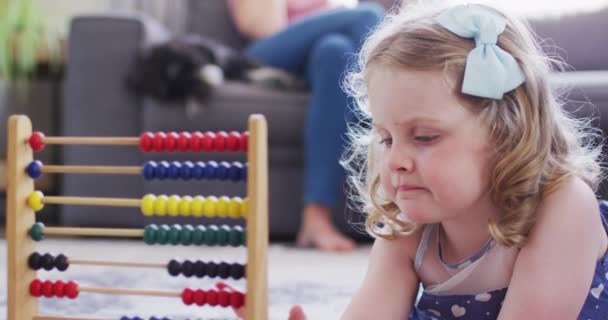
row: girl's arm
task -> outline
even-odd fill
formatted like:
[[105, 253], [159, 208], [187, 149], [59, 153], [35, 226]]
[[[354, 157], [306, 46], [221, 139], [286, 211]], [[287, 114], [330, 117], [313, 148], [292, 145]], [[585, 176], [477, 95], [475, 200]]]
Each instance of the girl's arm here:
[[419, 286], [419, 279], [414, 271], [413, 262], [418, 242], [419, 237], [412, 236], [393, 240], [377, 239], [372, 248], [368, 270], [362, 285], [351, 301], [341, 318], [343, 320], [350, 320], [359, 319], [363, 320], [376, 319], [406, 319], [412, 310]]
[[[233, 10], [233, 18], [237, 28], [241, 33], [250, 38], [256, 39], [268, 36], [283, 29], [287, 24], [287, 13], [286, 0], [232, 0]], [[230, 0], [222, 0], [225, 1], [232, 1]]]
[[598, 205], [593, 192], [583, 181], [577, 178], [572, 178], [554, 192], [546, 197], [539, 206], [537, 220], [525, 245], [519, 253], [509, 287], [508, 292], [498, 319], [504, 320], [509, 319], [577, 319], [589, 292], [596, 264], [606, 247], [606, 236], [601, 223]]

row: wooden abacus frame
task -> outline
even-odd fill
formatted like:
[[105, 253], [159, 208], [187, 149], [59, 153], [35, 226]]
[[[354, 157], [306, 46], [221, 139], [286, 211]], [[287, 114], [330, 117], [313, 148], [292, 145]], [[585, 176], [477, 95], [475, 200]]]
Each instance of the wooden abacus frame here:
[[[46, 320], [75, 319], [71, 318], [47, 317], [38, 315], [38, 298], [31, 296], [28, 285], [36, 278], [36, 271], [28, 268], [28, 258], [35, 250], [35, 241], [28, 236], [29, 230], [36, 221], [34, 210], [27, 205], [27, 198], [34, 190], [34, 181], [26, 172], [26, 168], [33, 160], [33, 151], [27, 142], [32, 133], [32, 125], [30, 119], [23, 115], [14, 115], [9, 118], [8, 132], [7, 185], [6, 201], [7, 205], [7, 222], [6, 226], [8, 263], [8, 303], [7, 308], [8, 320]], [[267, 126], [265, 118], [261, 115], [251, 115], [248, 120], [249, 137], [247, 155], [248, 166], [247, 187], [247, 196], [249, 200], [249, 212], [246, 220], [247, 228], [247, 264], [246, 268], [247, 284], [245, 314], [248, 320], [266, 320], [268, 293], [267, 279], [268, 221], [268, 161]], [[45, 143], [96, 144], [113, 144], [113, 138], [47, 137]]]

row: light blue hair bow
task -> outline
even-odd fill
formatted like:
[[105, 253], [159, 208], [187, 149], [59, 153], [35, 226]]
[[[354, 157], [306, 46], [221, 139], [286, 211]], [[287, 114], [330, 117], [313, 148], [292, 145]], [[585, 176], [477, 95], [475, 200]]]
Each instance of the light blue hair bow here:
[[474, 38], [476, 46], [468, 55], [465, 68], [462, 92], [466, 94], [487, 98], [502, 99], [503, 95], [517, 87], [525, 81], [525, 76], [519, 65], [512, 55], [500, 48], [497, 44], [498, 37], [504, 30], [506, 26], [506, 19], [493, 12], [479, 5], [459, 5], [448, 9], [435, 18], [435, 22], [452, 32], [464, 38]]

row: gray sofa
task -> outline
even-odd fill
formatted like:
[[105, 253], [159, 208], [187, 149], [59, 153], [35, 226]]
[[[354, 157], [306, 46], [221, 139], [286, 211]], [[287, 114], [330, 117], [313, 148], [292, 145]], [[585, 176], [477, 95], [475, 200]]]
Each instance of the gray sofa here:
[[[293, 238], [299, 225], [302, 202], [302, 133], [308, 98], [305, 93], [279, 91], [237, 83], [227, 83], [216, 91], [205, 106], [190, 108], [164, 105], [131, 94], [124, 85], [127, 69], [141, 48], [167, 38], [168, 34], [157, 22], [139, 15], [118, 14], [114, 15], [80, 16], [72, 20], [69, 38], [69, 58], [66, 72], [65, 103], [62, 115], [62, 135], [136, 136], [145, 131], [244, 130], [249, 113], [262, 113], [267, 117], [269, 125], [270, 203], [270, 233], [274, 238]], [[605, 10], [596, 20], [578, 17], [569, 20], [540, 22], [534, 25], [542, 37], [553, 37], [556, 43], [570, 53], [565, 59], [580, 71], [554, 75], [554, 81], [562, 86], [571, 88], [571, 99], [581, 101], [589, 99], [596, 105], [600, 114], [608, 111], [608, 58], [599, 47], [606, 47], [608, 39], [598, 31], [607, 29], [598, 27], [593, 40], [586, 36], [569, 36], [568, 32], [588, 35], [593, 25], [604, 24], [608, 19], [608, 14]], [[215, 182], [145, 181], [141, 177], [67, 175], [62, 177], [61, 194], [77, 195], [138, 198], [147, 193], [162, 194], [245, 195], [245, 185], [228, 182]], [[61, 160], [67, 164], [136, 165], [149, 159], [166, 160], [244, 159], [244, 155], [212, 154], [142, 154], [136, 148], [118, 147], [63, 147]], [[190, 14], [186, 23], [187, 31], [214, 38], [240, 49], [247, 43], [238, 36], [227, 14], [224, 1], [210, 0], [187, 1]], [[142, 216], [137, 210], [96, 207], [74, 207], [66, 206], [61, 208], [60, 223], [64, 225], [124, 227], [138, 227], [151, 222], [175, 223], [175, 219]], [[361, 221], [361, 217], [341, 207], [335, 209], [334, 219], [341, 229], [355, 235], [347, 220]], [[605, 118], [596, 124], [608, 131], [608, 123]], [[180, 218], [178, 223], [201, 223], [192, 219]], [[577, 111], [586, 114], [595, 110], [587, 106]], [[585, 49], [597, 46], [594, 55]], [[602, 196], [608, 195], [604, 188]]]

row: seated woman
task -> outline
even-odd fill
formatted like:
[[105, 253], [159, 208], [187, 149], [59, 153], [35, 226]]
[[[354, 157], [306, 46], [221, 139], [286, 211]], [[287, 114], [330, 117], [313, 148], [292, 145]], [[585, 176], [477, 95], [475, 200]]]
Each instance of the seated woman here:
[[301, 225], [297, 238], [297, 246], [311, 246], [330, 251], [346, 251], [355, 249], [354, 241], [339, 232], [332, 223], [331, 210], [336, 204], [340, 196], [344, 173], [338, 161], [343, 149], [344, 135], [346, 131], [347, 107], [348, 103], [346, 94], [341, 90], [341, 81], [350, 60], [355, 57], [364, 38], [383, 16], [382, 6], [369, 3], [348, 7], [347, 4], [356, 4], [356, 0], [229, 0], [233, 18], [239, 31], [252, 41], [247, 51], [252, 57], [263, 63], [303, 76], [311, 90], [310, 104], [304, 132], [305, 152], [305, 165], [304, 206]]

